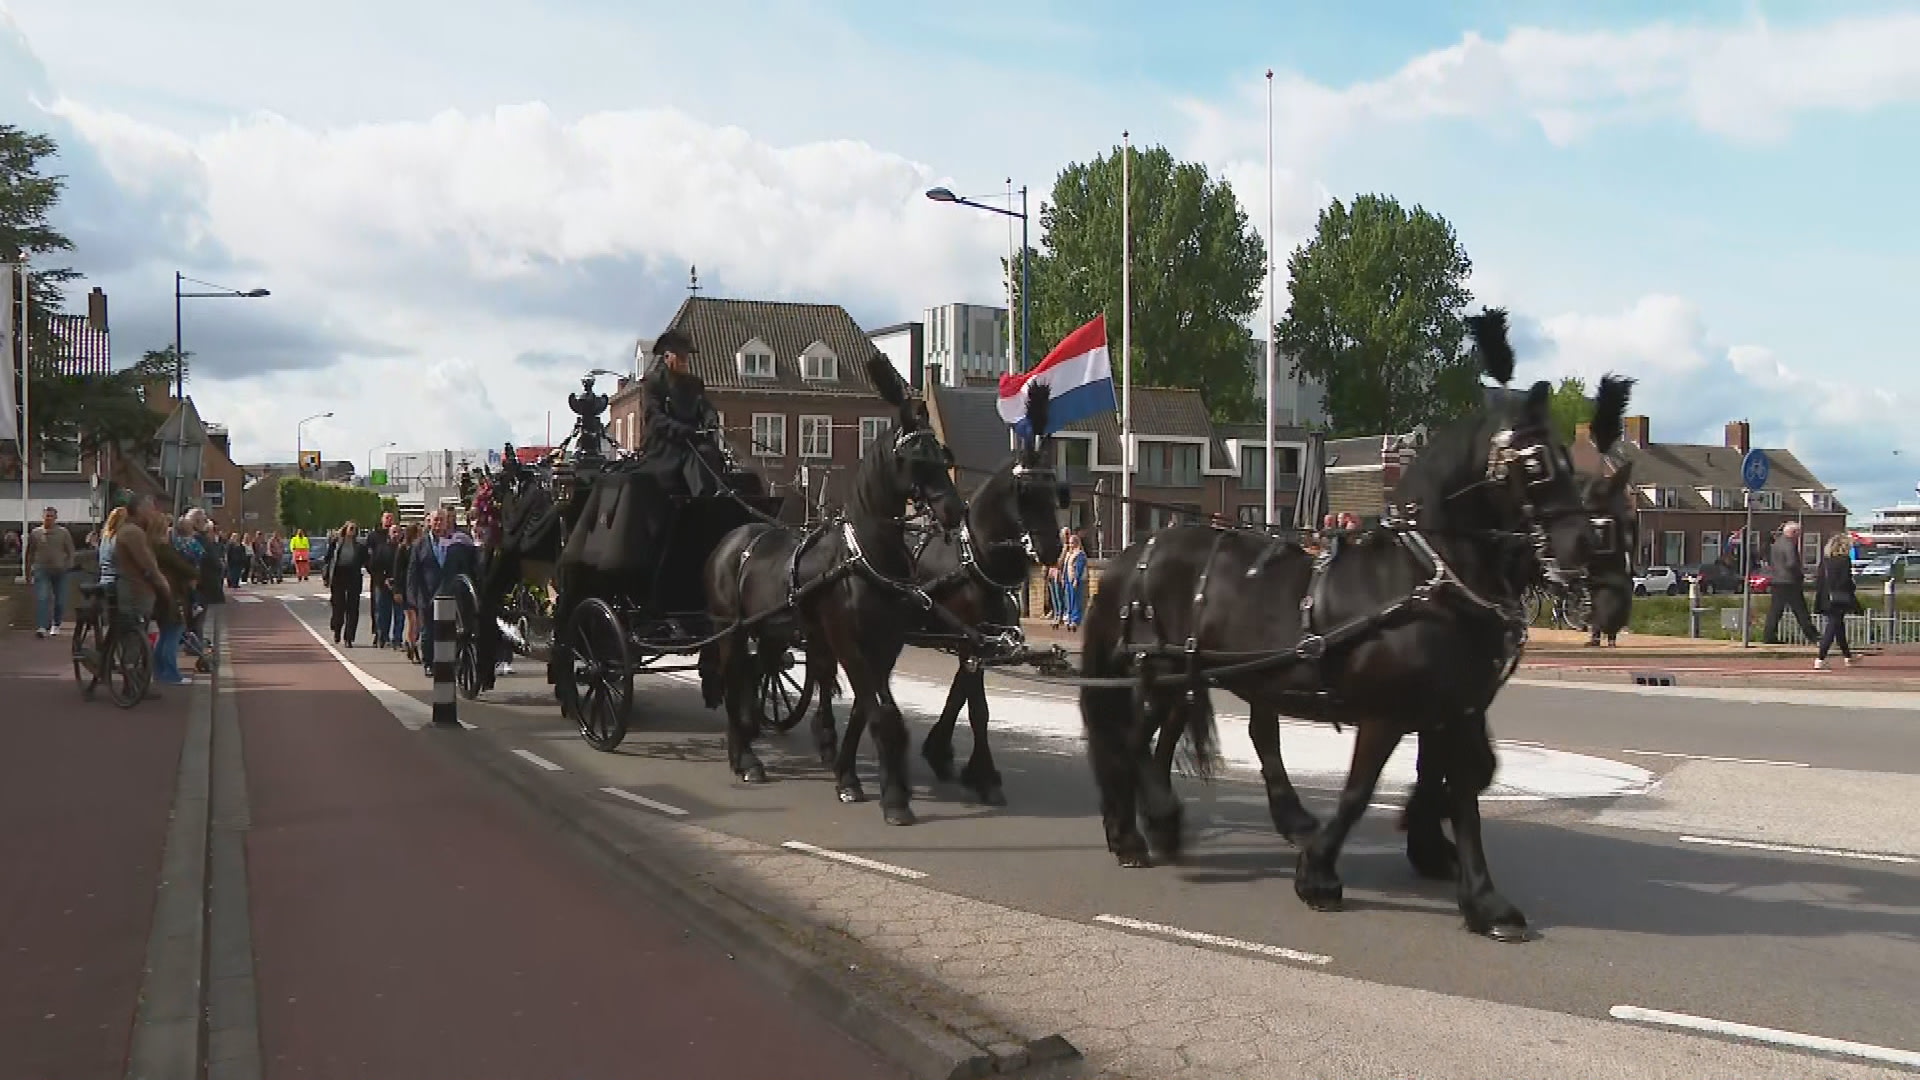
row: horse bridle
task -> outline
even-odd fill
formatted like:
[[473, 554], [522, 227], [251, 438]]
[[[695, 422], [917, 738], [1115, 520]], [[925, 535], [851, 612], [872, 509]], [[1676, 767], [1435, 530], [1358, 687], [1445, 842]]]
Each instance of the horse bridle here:
[[[1554, 520], [1573, 514], [1588, 515], [1583, 499], [1579, 509], [1542, 512], [1533, 495], [1561, 477], [1558, 447], [1548, 438], [1524, 447], [1513, 446], [1515, 437], [1522, 429], [1510, 426], [1496, 431], [1490, 439], [1484, 483], [1510, 486], [1516, 498], [1522, 524], [1535, 556], [1548, 580], [1565, 585], [1585, 573], [1563, 569], [1553, 555], [1546, 526]], [[1603, 519], [1588, 517], [1589, 531]]]
[[[930, 427], [917, 427], [897, 433], [891, 448], [894, 456], [911, 466], [917, 464], [932, 464], [940, 466], [943, 472], [951, 463], [951, 453]], [[932, 519], [932, 498], [927, 489], [925, 482], [918, 478], [917, 471], [910, 468], [909, 504], [919, 514], [923, 514]]]
[[1017, 462], [1010, 471], [1015, 481], [1015, 517], [1020, 529], [1019, 540], [1023, 551], [1033, 563], [1040, 563], [1037, 540], [1029, 529], [1023, 512], [1025, 496], [1034, 489], [1044, 486], [1052, 489], [1056, 509], [1067, 510], [1071, 504], [1071, 492], [1069, 486], [1059, 481], [1053, 467], [1042, 464], [1033, 465]]

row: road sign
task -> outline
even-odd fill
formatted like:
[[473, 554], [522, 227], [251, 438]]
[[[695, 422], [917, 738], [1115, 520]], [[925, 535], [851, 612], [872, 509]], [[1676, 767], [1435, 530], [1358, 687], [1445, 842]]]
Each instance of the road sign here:
[[1770, 461], [1762, 450], [1756, 448], [1748, 451], [1742, 460], [1741, 471], [1743, 483], [1747, 490], [1755, 492], [1764, 488], [1770, 475]]

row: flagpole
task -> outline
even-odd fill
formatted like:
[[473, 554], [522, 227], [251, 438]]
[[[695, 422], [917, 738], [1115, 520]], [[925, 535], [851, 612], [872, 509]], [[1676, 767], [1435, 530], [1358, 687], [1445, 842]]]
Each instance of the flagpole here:
[[[1017, 374], [1015, 354], [1015, 318], [1016, 284], [1014, 256], [1014, 237], [1013, 218], [1010, 213], [1006, 220], [1008, 237], [1007, 284], [1008, 312], [1007, 367], [1008, 374]], [[1015, 431], [1009, 427], [1009, 449], [1015, 451], [1019, 450], [1019, 442]], [[1008, 208], [1012, 209], [1014, 191], [1010, 176], [1006, 180]]]
[[20, 301], [19, 335], [20, 341], [20, 401], [21, 405], [19, 437], [16, 443], [21, 461], [22, 565], [20, 581], [24, 582], [27, 575], [27, 545], [31, 535], [30, 500], [30, 476], [33, 457], [29, 435], [30, 423], [31, 369], [31, 321], [29, 275], [27, 266], [23, 261], [16, 276], [19, 283]]
[[1122, 388], [1121, 437], [1122, 466], [1120, 520], [1121, 547], [1124, 551], [1131, 543], [1131, 499], [1133, 464], [1131, 413], [1131, 362], [1130, 357], [1131, 297], [1130, 172], [1130, 133], [1123, 130], [1123, 174], [1122, 349]]
[[1265, 385], [1264, 404], [1265, 420], [1264, 465], [1265, 489], [1264, 520], [1269, 530], [1275, 525], [1275, 489], [1274, 416], [1276, 387], [1275, 383], [1274, 298], [1274, 202], [1273, 101], [1273, 72], [1270, 67], [1266, 72], [1267, 92], [1267, 248]]

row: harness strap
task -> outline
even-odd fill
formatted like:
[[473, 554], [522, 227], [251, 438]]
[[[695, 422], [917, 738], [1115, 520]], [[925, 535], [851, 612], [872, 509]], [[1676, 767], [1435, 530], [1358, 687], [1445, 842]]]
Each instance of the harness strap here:
[[1200, 625], [1204, 612], [1204, 599], [1211, 571], [1227, 532], [1217, 531], [1197, 577], [1189, 619], [1188, 633], [1185, 644], [1188, 679], [1187, 699], [1189, 704], [1194, 703], [1205, 691], [1206, 683], [1202, 669], [1193, 660], [1198, 651], [1198, 640]]

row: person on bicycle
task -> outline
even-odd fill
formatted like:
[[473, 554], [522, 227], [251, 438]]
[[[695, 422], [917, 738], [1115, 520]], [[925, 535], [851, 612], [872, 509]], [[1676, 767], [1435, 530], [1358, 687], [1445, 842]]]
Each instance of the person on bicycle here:
[[[172, 587], [159, 567], [147, 530], [157, 516], [149, 496], [135, 495], [126, 506], [114, 508], [103, 526], [99, 548], [100, 583], [112, 590], [121, 616], [143, 630], [158, 608], [173, 603]], [[172, 642], [177, 669], [178, 638]], [[155, 669], [160, 672], [159, 651], [155, 649]]]
[[703, 381], [690, 370], [691, 357], [697, 353], [689, 333], [672, 328], [659, 337], [653, 350], [659, 361], [643, 380], [642, 393], [644, 430], [642, 438], [643, 470], [653, 475], [669, 494], [703, 495], [717, 491], [726, 466], [715, 441], [719, 427], [719, 416], [707, 397]]

